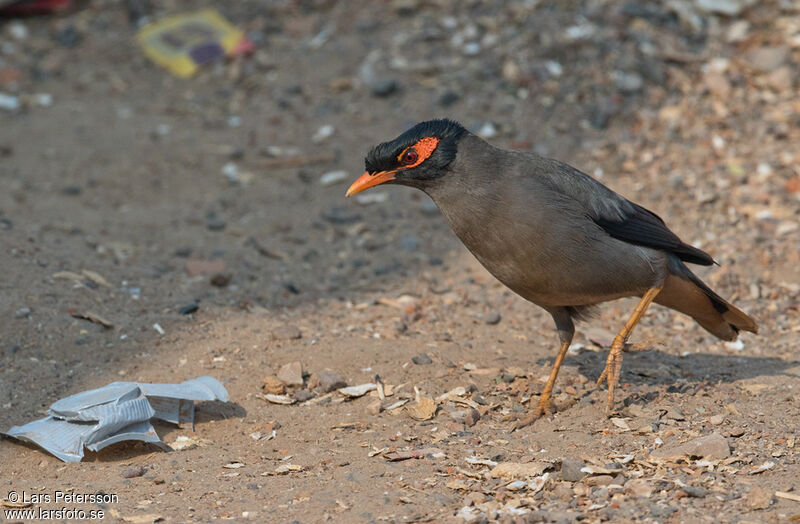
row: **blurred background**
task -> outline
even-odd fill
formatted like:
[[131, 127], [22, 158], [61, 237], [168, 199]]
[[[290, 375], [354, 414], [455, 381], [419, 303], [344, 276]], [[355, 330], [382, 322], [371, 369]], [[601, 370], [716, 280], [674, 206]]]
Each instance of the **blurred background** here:
[[[366, 151], [418, 122], [435, 117], [453, 118], [498, 146], [526, 150], [566, 161], [662, 216], [683, 239], [710, 252], [722, 266], [700, 272], [720, 293], [759, 319], [763, 334], [755, 345], [724, 346], [678, 315], [656, 308], [643, 329], [643, 338], [664, 340], [659, 351], [673, 355], [697, 351], [796, 359], [800, 278], [800, 109], [800, 4], [789, 0], [549, 1], [384, 0], [371, 2], [307, 0], [214, 2], [83, 0], [0, 2], [0, 399], [2, 427], [27, 420], [59, 396], [120, 378], [188, 378], [186, 364], [218, 370], [241, 401], [279, 358], [265, 353], [264, 333], [285, 327], [284, 339], [300, 340], [286, 351], [317, 351], [325, 362], [351, 361], [354, 369], [368, 368], [379, 357], [363, 339], [413, 340], [413, 345], [450, 344], [455, 355], [502, 338], [524, 340], [517, 365], [528, 366], [532, 345], [540, 358], [553, 356], [550, 320], [494, 282], [460, 245], [425, 195], [402, 187], [381, 188], [344, 200], [345, 189], [362, 171]], [[628, 305], [608, 307], [591, 325], [614, 333]], [[258, 323], [265, 332], [236, 333]], [[236, 380], [223, 370], [237, 361]]]

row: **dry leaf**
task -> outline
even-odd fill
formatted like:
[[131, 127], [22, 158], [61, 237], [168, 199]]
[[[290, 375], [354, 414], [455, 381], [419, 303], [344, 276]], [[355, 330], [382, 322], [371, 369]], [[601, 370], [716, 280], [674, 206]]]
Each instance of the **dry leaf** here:
[[416, 400], [414, 404], [406, 407], [406, 410], [410, 417], [416, 420], [423, 421], [432, 419], [435, 415], [437, 408], [436, 402], [431, 397], [422, 397], [419, 392], [419, 390], [415, 387]]

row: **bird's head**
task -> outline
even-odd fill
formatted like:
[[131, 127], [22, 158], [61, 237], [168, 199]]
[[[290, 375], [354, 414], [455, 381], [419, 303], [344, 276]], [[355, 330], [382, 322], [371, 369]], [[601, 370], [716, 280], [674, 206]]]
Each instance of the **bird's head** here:
[[456, 157], [458, 142], [467, 131], [459, 123], [445, 119], [438, 119], [419, 123], [393, 140], [379, 144], [372, 149], [365, 158], [366, 172], [351, 185], [347, 192], [347, 197], [377, 185], [387, 183], [393, 183], [422, 188], [428, 183], [445, 175], [450, 164]]

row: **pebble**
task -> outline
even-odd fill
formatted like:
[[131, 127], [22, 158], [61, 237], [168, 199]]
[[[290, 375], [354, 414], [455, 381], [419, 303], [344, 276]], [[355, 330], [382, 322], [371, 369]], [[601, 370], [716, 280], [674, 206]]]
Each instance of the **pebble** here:
[[765, 509], [769, 507], [771, 503], [771, 496], [770, 492], [758, 486], [753, 486], [745, 496], [745, 503], [748, 509]]
[[296, 361], [283, 365], [277, 373], [277, 377], [283, 384], [302, 386], [304, 383], [303, 379], [302, 366], [300, 362]]
[[199, 305], [197, 302], [193, 302], [193, 303], [185, 305], [179, 309], [179, 314], [183, 315], [187, 315], [192, 314], [198, 311], [199, 309]]
[[670, 458], [686, 456], [710, 459], [723, 459], [730, 456], [730, 448], [726, 438], [716, 432], [712, 434], [702, 437], [674, 446], [669, 446], [655, 450], [650, 455], [656, 458]]
[[490, 325], [494, 325], [498, 324], [501, 320], [501, 315], [497, 310], [492, 310], [483, 315], [483, 319], [485, 323]]
[[293, 325], [287, 324], [283, 325], [279, 326], [272, 330], [272, 335], [274, 339], [281, 340], [288, 340], [299, 339], [303, 336], [299, 328]]
[[277, 377], [273, 376], [268, 376], [264, 379], [264, 383], [261, 388], [268, 394], [281, 395], [285, 393], [285, 387], [283, 383]]
[[469, 408], [466, 412], [463, 421], [468, 427], [472, 427], [480, 420], [481, 416], [480, 412], [474, 408]]
[[491, 139], [497, 135], [497, 129], [495, 125], [490, 122], [485, 122], [479, 129], [477, 133], [480, 136], [485, 139]]
[[206, 220], [206, 226], [208, 230], [213, 231], [221, 231], [225, 229], [227, 225], [226, 221], [220, 217], [215, 213], [212, 212], [207, 215]]
[[772, 72], [784, 64], [789, 54], [790, 49], [786, 46], [765, 46], [751, 50], [744, 55], [745, 59], [751, 67], [759, 71], [766, 73]]
[[380, 98], [387, 97], [396, 93], [400, 90], [400, 84], [396, 80], [390, 79], [379, 79], [370, 86], [372, 95]]
[[699, 10], [711, 13], [724, 15], [732, 17], [738, 15], [746, 8], [754, 4], [755, 2], [751, 0], [695, 0], [695, 4]]
[[331, 125], [324, 125], [319, 128], [312, 137], [312, 142], [316, 143], [320, 143], [322, 142], [334, 134], [335, 128]]
[[421, 353], [411, 358], [413, 363], [419, 365], [425, 365], [432, 364], [432, 360], [430, 356], [425, 353]]
[[348, 172], [344, 170], [336, 170], [334, 171], [327, 172], [320, 176], [319, 182], [323, 186], [329, 186], [340, 183], [346, 180], [349, 176]]
[[1, 93], [0, 94], [0, 109], [11, 111], [15, 111], [19, 109], [21, 105], [18, 97]]
[[624, 93], [632, 93], [640, 91], [644, 87], [644, 82], [641, 76], [637, 73], [618, 71], [613, 72], [613, 80], [617, 88]]
[[324, 394], [348, 386], [347, 382], [337, 374], [333, 372], [325, 370], [318, 373], [317, 376], [318, 384], [318, 389]]
[[293, 397], [296, 401], [300, 402], [304, 402], [314, 397], [314, 394], [306, 389], [301, 389], [294, 392]]
[[82, 38], [79, 32], [74, 28], [76, 27], [70, 25], [65, 27], [57, 32], [54, 36], [54, 38], [61, 46], [68, 48], [74, 48], [79, 44]]
[[224, 273], [217, 273], [211, 276], [210, 281], [211, 285], [218, 287], [224, 287], [230, 284], [232, 278], [230, 274]]
[[444, 107], [448, 107], [454, 104], [460, 99], [460, 95], [456, 92], [452, 91], [446, 91], [441, 94], [438, 100], [439, 104]]
[[31, 309], [27, 307], [24, 307], [19, 309], [15, 312], [15, 316], [17, 319], [21, 319], [30, 317], [31, 313]]
[[743, 428], [739, 427], [733, 427], [727, 432], [727, 436], [731, 437], [736, 438], [743, 436], [745, 434], [745, 430]]
[[587, 486], [606, 486], [614, 482], [614, 478], [610, 475], [596, 475], [588, 478], [583, 481]]
[[624, 486], [627, 492], [639, 496], [649, 498], [653, 492], [652, 488], [649, 484], [645, 479], [630, 479]]
[[562, 480], [570, 482], [575, 482], [579, 481], [587, 475], [580, 470], [585, 466], [584, 462], [567, 459], [563, 459], [561, 466], [561, 476]]
[[712, 425], [718, 425], [725, 421], [725, 416], [721, 414], [710, 416], [709, 420]]
[[707, 493], [705, 489], [700, 487], [690, 486], [686, 485], [681, 488], [684, 493], [688, 496], [694, 498], [704, 498]]
[[146, 467], [140, 466], [135, 466], [124, 469], [122, 472], [122, 476], [125, 478], [131, 478], [140, 477], [144, 475], [147, 471]]

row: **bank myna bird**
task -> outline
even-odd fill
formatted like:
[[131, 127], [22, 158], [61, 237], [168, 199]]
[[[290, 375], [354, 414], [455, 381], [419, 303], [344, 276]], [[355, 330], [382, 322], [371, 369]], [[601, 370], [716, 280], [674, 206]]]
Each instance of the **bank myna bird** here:
[[458, 237], [489, 272], [517, 294], [546, 310], [553, 318], [561, 343], [555, 362], [536, 409], [517, 422], [517, 429], [550, 412], [552, 388], [574, 333], [574, 322], [595, 304], [624, 297], [642, 297], [613, 342], [598, 383], [608, 382], [607, 413], [611, 412], [621, 369], [623, 346], [652, 301], [690, 316], [708, 331], [723, 340], [735, 340], [740, 330], [758, 332], [755, 321], [719, 296], [690, 271], [685, 262], [709, 266], [715, 261], [706, 253], [681, 241], [656, 214], [622, 197], [593, 178], [564, 163], [526, 152], [505, 150], [492, 146], [454, 121], [444, 119], [421, 122], [393, 140], [374, 147], [366, 157], [366, 172], [348, 188], [348, 196], [380, 184], [400, 184], [421, 189], [435, 202]]

